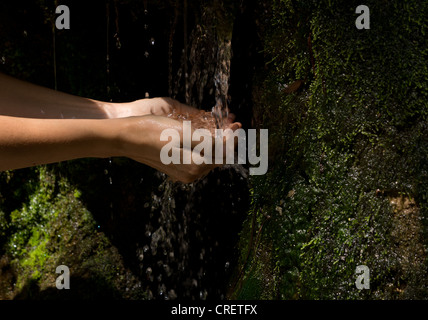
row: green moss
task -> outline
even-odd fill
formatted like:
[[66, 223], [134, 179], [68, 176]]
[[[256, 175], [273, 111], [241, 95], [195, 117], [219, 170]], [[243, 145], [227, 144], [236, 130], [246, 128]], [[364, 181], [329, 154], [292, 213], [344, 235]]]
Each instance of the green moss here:
[[261, 290], [262, 286], [262, 280], [258, 279], [254, 272], [253, 272], [249, 274], [248, 274], [247, 278], [244, 281], [243, 285], [240, 289], [239, 296], [236, 298], [241, 300], [250, 299], [256, 300], [260, 299], [261, 294], [262, 294]]
[[[404, 252], [397, 249], [403, 238], [397, 234], [396, 214], [390, 200], [397, 195], [415, 199], [415, 208], [424, 222], [427, 216], [428, 146], [427, 106], [428, 88], [427, 48], [425, 44], [428, 16], [428, 5], [420, 2], [392, 3], [367, 2], [371, 15], [371, 30], [357, 30], [355, 26], [355, 8], [361, 3], [340, 1], [274, 1], [263, 17], [266, 24], [261, 27], [265, 41], [266, 72], [255, 90], [255, 122], [260, 127], [269, 129], [270, 170], [265, 176], [251, 178], [254, 210], [270, 216], [270, 222], [263, 226], [259, 219], [253, 230], [261, 234], [262, 244], [271, 243], [274, 253], [271, 258], [278, 271], [279, 285], [274, 296], [286, 299], [360, 299], [426, 297], [427, 285], [426, 266], [415, 260], [413, 265], [414, 271], [408, 271], [402, 261]], [[368, 265], [372, 272], [371, 289], [360, 291], [355, 288], [355, 267], [361, 264]], [[425, 248], [418, 253], [425, 260], [426, 238], [412, 237], [415, 245]], [[418, 223], [417, 234], [425, 234], [425, 224]], [[257, 274], [246, 275], [247, 279], [262, 277], [262, 272], [252, 270]], [[245, 247], [250, 243], [247, 235], [243, 234], [241, 243]], [[252, 254], [253, 263], [258, 263], [258, 255]], [[304, 80], [300, 86], [294, 86], [297, 80]], [[255, 282], [250, 280], [250, 288]]]
[[[38, 239], [38, 234], [39, 233], [35, 232], [30, 240], [29, 245], [32, 245], [31, 250], [29, 253], [20, 263], [23, 268], [26, 269], [32, 270], [31, 274], [30, 279], [36, 280], [40, 280], [42, 276], [43, 267], [45, 266], [48, 257], [48, 253], [46, 250], [46, 245], [48, 241], [47, 239], [42, 240]], [[21, 278], [25, 278], [22, 275]]]
[[[0, 222], [2, 222], [2, 232], [7, 234], [6, 242], [3, 246], [4, 254], [11, 258], [11, 268], [15, 270], [16, 276], [13, 295], [17, 298], [66, 298], [70, 297], [91, 298], [95, 295], [99, 297], [119, 297], [127, 295], [145, 298], [144, 290], [135, 285], [136, 279], [124, 267], [120, 255], [103, 233], [98, 232], [95, 222], [91, 214], [78, 199], [80, 191], [75, 189], [63, 178], [53, 173], [49, 167], [44, 166], [33, 169], [38, 172], [38, 180], [34, 181], [36, 186], [28, 198], [28, 202], [22, 204], [22, 208], [13, 210], [10, 214], [2, 213]], [[74, 290], [71, 294], [55, 289], [56, 267], [60, 265], [67, 265], [70, 270]], [[129, 290], [130, 285], [134, 286], [134, 290]], [[11, 294], [0, 292], [1, 295]]]

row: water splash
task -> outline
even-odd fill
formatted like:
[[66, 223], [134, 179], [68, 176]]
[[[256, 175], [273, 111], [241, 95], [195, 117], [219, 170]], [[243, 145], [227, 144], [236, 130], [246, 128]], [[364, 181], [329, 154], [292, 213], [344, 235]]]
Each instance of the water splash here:
[[[229, 114], [229, 97], [228, 93], [232, 52], [231, 35], [233, 23], [229, 18], [225, 8], [221, 8], [222, 4], [217, 3], [212, 5], [201, 6], [200, 19], [188, 36], [184, 36], [183, 46], [179, 63], [173, 61], [174, 46], [176, 30], [179, 23], [179, 17], [184, 16], [185, 10], [182, 15], [177, 7], [171, 23], [171, 27], [168, 51], [169, 73], [168, 79], [169, 87], [169, 94], [173, 99], [184, 100], [186, 104], [202, 109], [210, 109], [216, 124], [216, 128], [224, 128]], [[188, 21], [185, 18], [183, 23], [185, 28]]]
[[167, 117], [178, 120], [183, 121], [188, 120], [186, 121], [191, 121], [192, 127], [196, 129], [201, 128], [207, 129], [213, 134], [215, 133], [215, 129], [219, 127], [217, 125], [218, 121], [213, 112], [209, 112], [201, 110], [199, 112], [191, 113], [179, 113], [176, 109], [172, 109], [172, 110], [167, 116]]

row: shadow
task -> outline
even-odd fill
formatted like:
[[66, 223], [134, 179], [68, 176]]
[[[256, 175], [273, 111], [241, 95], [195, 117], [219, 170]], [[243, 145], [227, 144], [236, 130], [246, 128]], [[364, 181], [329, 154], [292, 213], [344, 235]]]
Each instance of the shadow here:
[[74, 276], [70, 276], [70, 289], [57, 289], [56, 287], [52, 287], [42, 290], [40, 288], [37, 280], [29, 280], [20, 291], [20, 292], [16, 294], [13, 300], [110, 300], [116, 300], [121, 298], [121, 294], [106, 281], [104, 279], [97, 277], [89, 278], [85, 278]]
[[62, 165], [57, 174], [67, 175], [67, 179], [82, 191], [81, 200], [92, 214], [98, 226], [98, 230], [104, 233], [118, 250], [126, 267], [142, 282], [142, 286], [150, 291], [149, 296], [154, 299], [200, 299], [207, 297], [214, 299], [225, 298], [229, 277], [237, 264], [238, 252], [236, 246], [249, 204], [249, 188], [247, 179], [232, 167], [215, 170], [202, 180], [190, 185], [170, 182], [161, 174], [150, 168], [126, 159], [112, 159], [111, 163], [85, 160], [86, 165], [75, 161]]

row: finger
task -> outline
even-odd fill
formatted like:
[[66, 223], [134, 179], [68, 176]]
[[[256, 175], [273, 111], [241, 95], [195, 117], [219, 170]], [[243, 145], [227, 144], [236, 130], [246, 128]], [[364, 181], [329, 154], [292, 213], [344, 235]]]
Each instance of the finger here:
[[171, 113], [175, 110], [175, 112], [183, 114], [194, 114], [200, 112], [200, 110], [187, 105], [180, 102], [174, 99], [167, 97], [158, 97], [156, 98], [151, 98], [150, 101], [153, 104], [151, 108], [151, 113], [155, 115], [167, 115]]
[[154, 115], [164, 116], [167, 115], [172, 112], [173, 108], [172, 103], [165, 98], [153, 98], [149, 99], [146, 99], [140, 100], [150, 105], [150, 113]]
[[178, 113], [187, 114], [185, 113], [194, 114], [198, 114], [202, 111], [201, 110], [196, 108], [182, 103], [176, 100], [172, 99], [168, 100], [170, 101], [173, 108], [175, 108]]
[[238, 129], [242, 128], [242, 124], [238, 122], [234, 122], [236, 123], [232, 123], [227, 127], [233, 131], [237, 130]]

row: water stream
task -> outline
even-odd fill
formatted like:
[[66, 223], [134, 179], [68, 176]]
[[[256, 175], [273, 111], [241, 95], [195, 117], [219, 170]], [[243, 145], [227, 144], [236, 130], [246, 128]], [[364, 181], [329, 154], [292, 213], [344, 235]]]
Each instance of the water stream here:
[[229, 111], [228, 103], [229, 99], [228, 92], [229, 86], [231, 57], [232, 55], [231, 40], [228, 39], [224, 40], [220, 40], [217, 52], [217, 61], [218, 63], [214, 77], [215, 89], [215, 98], [216, 104], [212, 109], [212, 113], [215, 118], [217, 128], [224, 128], [225, 121], [228, 117]]
[[[236, 263], [236, 243], [248, 205], [248, 185], [245, 168], [240, 165], [229, 165], [215, 170], [199, 181], [187, 185], [173, 182], [160, 172], [149, 178], [144, 172], [139, 179], [134, 171], [135, 178], [124, 182], [123, 173], [132, 169], [116, 165], [114, 161], [107, 164], [108, 183], [116, 183], [110, 187], [117, 192], [134, 194], [133, 199], [139, 194], [151, 193], [151, 198], [143, 197], [134, 200], [118, 199], [112, 193], [110, 209], [121, 219], [110, 219], [111, 226], [103, 230], [111, 233], [128, 264], [140, 280], [139, 286], [149, 299], [226, 299], [228, 280]], [[232, 49], [230, 33], [226, 36], [214, 27], [218, 14], [213, 3], [196, 8], [185, 1], [182, 5], [175, 4], [170, 11], [170, 30], [162, 31], [156, 24], [156, 7], [147, 1], [137, 22], [141, 27], [142, 42], [140, 46], [141, 74], [151, 74], [146, 70], [162, 70], [164, 61], [155, 47], [164, 47], [167, 52], [167, 91], [171, 97], [200, 109], [200, 115], [194, 116], [173, 113], [169, 116], [182, 120], [191, 120], [193, 125], [212, 129], [224, 127], [224, 121], [228, 117], [230, 98], [228, 94], [231, 65]], [[118, 62], [112, 61], [112, 51], [126, 51], [128, 46], [125, 30], [119, 40], [120, 10], [111, 8], [110, 28], [112, 43], [107, 52], [107, 73], [111, 84], [115, 78], [111, 65]], [[146, 97], [153, 97], [150, 80], [142, 80], [141, 94]], [[126, 240], [121, 230], [128, 230]], [[119, 228], [114, 225], [119, 221], [123, 225]], [[160, 35], [170, 35], [165, 39]]]
[[[139, 248], [138, 255], [141, 262], [142, 272], [148, 279], [150, 296], [167, 299], [184, 298], [192, 299], [225, 298], [227, 289], [227, 279], [234, 263], [234, 247], [242, 219], [241, 209], [245, 206], [246, 193], [238, 195], [232, 191], [239, 183], [247, 191], [245, 174], [229, 168], [222, 168], [196, 183], [186, 185], [174, 183], [167, 179], [161, 184], [158, 195], [154, 194], [151, 206], [151, 219], [145, 230], [146, 244]], [[172, 19], [169, 43], [169, 91], [173, 97], [183, 100], [188, 104], [202, 110], [198, 116], [175, 114], [169, 115], [182, 120], [191, 120], [193, 125], [212, 129], [224, 127], [224, 121], [228, 114], [228, 92], [230, 73], [231, 41], [220, 39], [215, 29], [206, 27], [213, 24], [214, 15], [212, 6], [206, 5], [201, 8], [199, 23], [192, 24], [188, 15], [188, 8], [185, 1], [184, 8], [176, 9]], [[183, 26], [183, 42], [176, 41], [181, 35], [177, 34], [180, 10]], [[174, 46], [182, 47], [180, 59], [173, 61]], [[157, 261], [147, 265], [144, 261]]]

